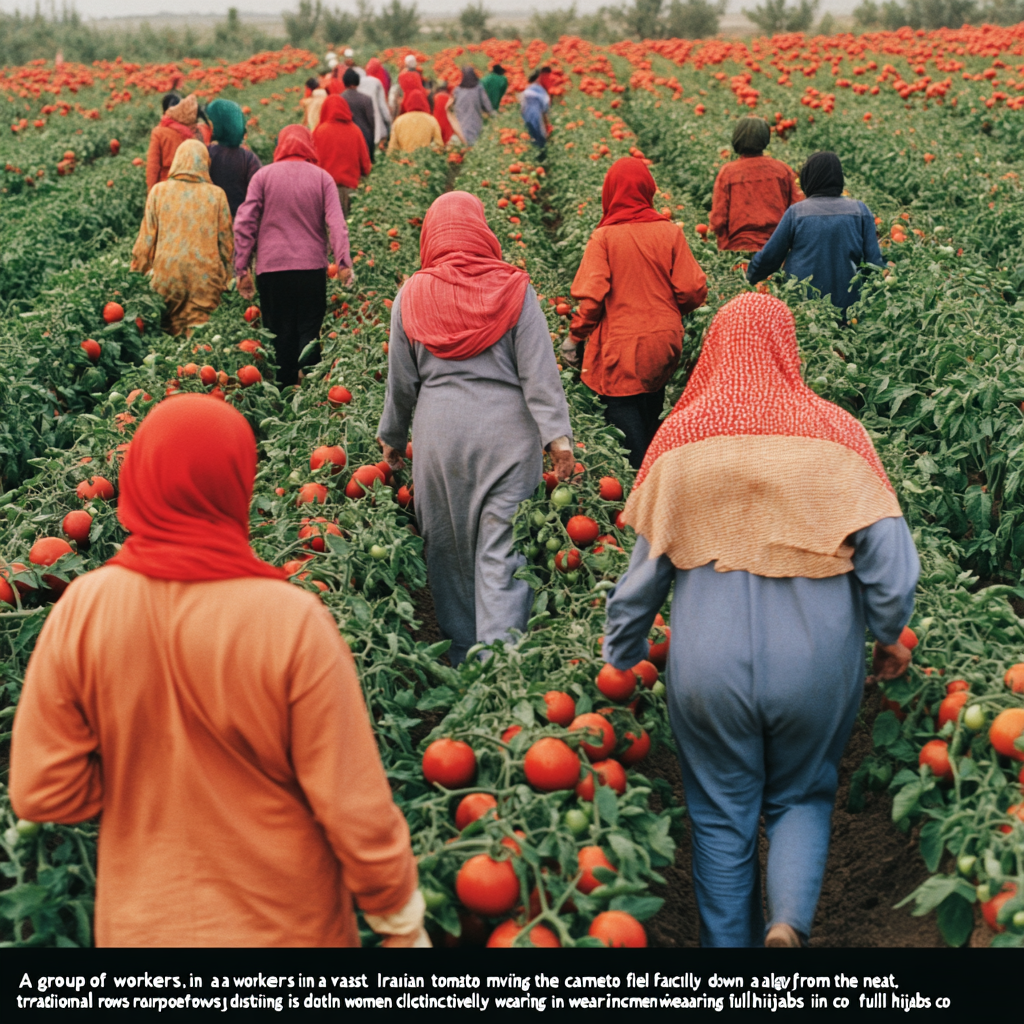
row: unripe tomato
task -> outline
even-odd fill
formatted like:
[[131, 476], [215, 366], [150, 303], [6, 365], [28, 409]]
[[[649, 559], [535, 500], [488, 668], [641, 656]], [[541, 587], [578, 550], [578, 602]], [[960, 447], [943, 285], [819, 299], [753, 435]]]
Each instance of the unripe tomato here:
[[573, 835], [577, 837], [585, 833], [590, 826], [590, 819], [582, 810], [576, 809], [571, 809], [565, 813], [564, 819], [566, 826]]
[[986, 720], [985, 713], [981, 705], [975, 704], [968, 707], [964, 713], [964, 717], [963, 721], [965, 726], [972, 731], [979, 731], [984, 727]]
[[551, 502], [557, 508], [567, 507], [574, 499], [573, 491], [569, 488], [564, 486], [558, 486], [551, 492]]
[[381, 545], [373, 544], [370, 549], [369, 554], [374, 560], [381, 561], [387, 558], [389, 554], [389, 550]]
[[973, 870], [977, 860], [977, 857], [973, 855], [964, 855], [959, 857], [957, 863], [958, 871], [964, 876], [969, 877]]
[[41, 826], [39, 823], [23, 819], [19, 819], [14, 826], [20, 836], [26, 838], [36, 835], [40, 830]]

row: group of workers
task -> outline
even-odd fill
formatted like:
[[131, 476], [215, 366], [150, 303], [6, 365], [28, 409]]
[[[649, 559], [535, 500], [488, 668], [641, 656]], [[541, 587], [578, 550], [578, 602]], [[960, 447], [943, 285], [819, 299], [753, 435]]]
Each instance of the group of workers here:
[[[601, 221], [589, 239], [571, 290], [578, 303], [562, 357], [600, 397], [638, 473], [623, 516], [637, 536], [629, 566], [608, 597], [603, 658], [620, 670], [642, 661], [654, 618], [673, 590], [667, 691], [689, 811], [701, 943], [710, 946], [806, 946], [823, 877], [840, 762], [863, 692], [865, 627], [876, 637], [873, 674], [895, 679], [912, 657], [898, 639], [912, 612], [919, 561], [892, 487], [862, 425], [803, 384], [793, 312], [773, 296], [747, 290], [717, 311], [682, 397], [663, 420], [665, 388], [680, 362], [684, 315], [705, 302], [707, 282], [680, 229], [654, 208], [656, 184], [645, 161], [630, 156], [612, 163], [603, 184]], [[10, 794], [18, 814], [32, 820], [77, 822], [101, 813], [96, 923], [99, 944], [357, 944], [353, 900], [389, 945], [429, 945], [407, 827], [391, 798], [349, 652], [320, 601], [256, 558], [247, 541], [257, 455], [252, 431], [235, 409], [200, 395], [162, 402], [140, 425], [121, 472], [118, 516], [131, 536], [108, 565], [73, 582], [49, 616], [30, 663], [13, 730]], [[576, 452], [569, 410], [546, 319], [527, 272], [507, 263], [478, 197], [454, 190], [433, 202], [421, 225], [420, 266], [393, 298], [385, 404], [378, 431], [385, 460], [398, 472], [414, 426], [413, 488], [437, 619], [456, 666], [475, 643], [514, 642], [527, 628], [533, 596], [512, 543], [512, 514], [538, 487], [546, 453], [558, 481], [572, 478]], [[164, 182], [152, 187], [135, 253], [180, 327], [215, 306], [232, 262], [243, 296], [259, 288], [265, 325], [275, 333], [279, 383], [296, 383], [298, 348], [322, 329], [327, 244], [345, 275], [351, 266], [338, 167], [370, 148], [341, 91], [326, 91], [313, 134], [302, 124], [281, 131], [272, 165], [260, 168], [238, 150], [245, 127], [230, 104], [210, 103], [211, 147], [201, 138], [189, 97], [170, 106], [160, 129], [180, 136]], [[717, 175], [711, 221], [720, 248], [748, 254], [747, 279], [756, 284], [784, 265], [845, 310], [858, 297], [855, 276], [863, 264], [882, 264], [870, 211], [844, 194], [842, 166], [834, 153], [813, 154], [798, 173], [764, 155], [771, 133], [763, 119], [739, 120], [732, 140], [738, 156]], [[495, 105], [488, 83], [464, 76], [453, 103], [462, 133]], [[390, 131], [428, 105], [411, 66], [395, 82], [401, 98]], [[769, 842], [764, 913], [757, 839], [762, 814]], [[243, 192], [215, 184], [220, 173], [248, 181]], [[274, 629], [254, 628], [274, 608]], [[223, 273], [196, 269], [215, 258]]]

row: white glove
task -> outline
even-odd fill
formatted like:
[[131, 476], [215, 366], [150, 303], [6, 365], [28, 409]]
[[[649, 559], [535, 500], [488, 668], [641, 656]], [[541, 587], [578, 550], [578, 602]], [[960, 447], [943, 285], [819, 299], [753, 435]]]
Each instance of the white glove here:
[[366, 914], [365, 919], [370, 928], [378, 934], [387, 936], [382, 944], [385, 948], [431, 948], [432, 944], [424, 927], [425, 901], [421, 890], [417, 888], [407, 903], [401, 910], [389, 915]]

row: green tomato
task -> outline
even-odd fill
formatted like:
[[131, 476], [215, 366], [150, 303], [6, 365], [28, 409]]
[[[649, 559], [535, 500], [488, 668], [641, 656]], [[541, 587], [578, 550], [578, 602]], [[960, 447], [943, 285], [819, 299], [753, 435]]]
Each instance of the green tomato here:
[[550, 538], [550, 531], [545, 527], [538, 531], [536, 539], [538, 544], [543, 544]]
[[432, 911], [436, 910], [443, 906], [447, 901], [448, 897], [443, 893], [427, 888], [421, 890], [423, 894], [427, 910]]
[[982, 903], [987, 902], [991, 897], [990, 886], [986, 883], [977, 886], [975, 891], [976, 897]]
[[538, 544], [530, 544], [524, 549], [524, 553], [528, 560], [532, 560], [536, 558], [540, 551]]
[[579, 572], [574, 570], [565, 574], [565, 582], [571, 586], [577, 584], [579, 577]]
[[980, 731], [984, 726], [986, 722], [986, 718], [985, 713], [981, 705], [975, 704], [969, 706], [964, 713], [964, 725], [969, 729], [973, 731]]
[[302, 477], [298, 470], [293, 470], [288, 477], [288, 481], [293, 484], [297, 484], [301, 481]]
[[531, 521], [534, 526], [540, 528], [546, 523], [546, 517], [544, 513], [538, 510], [533, 513], [531, 517]]
[[554, 556], [550, 556], [547, 561], [546, 566], [549, 571], [555, 571], [556, 565]]
[[388, 549], [377, 544], [373, 544], [370, 549], [369, 553], [372, 558], [379, 561], [386, 559], [388, 557], [389, 553]]
[[571, 809], [565, 813], [565, 823], [571, 833], [577, 837], [586, 832], [590, 825], [590, 821], [588, 817], [582, 810], [576, 809]]
[[859, 373], [859, 369], [856, 363], [847, 363], [845, 370], [847, 376], [853, 378]]
[[828, 383], [828, 379], [825, 375], [821, 375], [815, 378], [814, 383], [820, 386], [826, 386]]
[[562, 508], [568, 506], [574, 499], [573, 491], [569, 488], [564, 486], [557, 486], [551, 495], [551, 502], [557, 508]]
[[21, 838], [20, 834], [13, 825], [4, 831], [3, 836], [4, 842], [11, 847], [17, 846]]
[[545, 543], [545, 546], [548, 551], [557, 552], [561, 546], [561, 540], [556, 537], [549, 537]]
[[970, 876], [977, 860], [976, 856], [972, 855], [962, 855], [957, 862], [957, 866], [960, 873], [965, 876]]
[[666, 689], [664, 683], [659, 679], [654, 684], [652, 688], [652, 693], [663, 697], [666, 693]]
[[20, 836], [27, 838], [35, 835], [39, 832], [41, 827], [39, 823], [23, 819], [19, 819], [15, 826]]
[[1024, 910], [1021, 910], [1014, 913], [1012, 920], [1013, 926], [1017, 929], [1024, 929]]

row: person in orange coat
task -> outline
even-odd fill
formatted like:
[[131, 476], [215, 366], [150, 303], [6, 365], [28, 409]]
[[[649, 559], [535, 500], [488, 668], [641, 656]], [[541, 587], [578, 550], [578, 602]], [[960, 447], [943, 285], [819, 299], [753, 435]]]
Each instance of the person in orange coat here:
[[732, 146], [740, 158], [721, 167], [714, 186], [710, 226], [716, 236], [719, 250], [759, 252], [765, 245], [787, 209], [804, 198], [794, 171], [783, 162], [763, 155], [770, 141], [770, 127], [761, 117], [745, 117], [738, 121], [733, 133]]
[[201, 134], [197, 128], [198, 112], [198, 101], [194, 94], [174, 103], [166, 103], [176, 94], [170, 94], [165, 100], [164, 115], [159, 124], [151, 133], [146, 172], [147, 190], [151, 190], [155, 184], [167, 180], [176, 150], [182, 142], [194, 139], [209, 144], [210, 139]]
[[570, 338], [562, 347], [563, 358], [572, 365], [579, 365], [579, 346], [585, 343], [581, 374], [581, 381], [603, 398], [606, 421], [623, 431], [631, 465], [638, 469], [657, 429], [664, 403], [665, 387], [678, 364], [682, 346], [682, 315], [702, 305], [707, 293], [706, 278], [689, 249], [682, 230], [653, 209], [652, 201], [657, 187], [644, 161], [628, 156], [615, 162], [606, 174], [602, 194], [603, 217], [588, 242], [570, 292], [580, 302], [571, 325]]
[[372, 168], [369, 150], [363, 133], [354, 123], [350, 107], [342, 96], [330, 95], [324, 100], [321, 110], [319, 124], [313, 133], [313, 139], [318, 159], [318, 166], [329, 173], [336, 183], [343, 213], [347, 219], [349, 215], [351, 191], [358, 187], [360, 178], [369, 174]]
[[[46, 621], [29, 664], [13, 727], [9, 797], [20, 818], [73, 824], [101, 814], [94, 934], [98, 946], [359, 946], [354, 901], [388, 945], [429, 946], [408, 827], [395, 803], [379, 756], [351, 654], [320, 598], [287, 581], [284, 571], [259, 560], [248, 544], [249, 510], [257, 463], [256, 438], [244, 417], [221, 399], [187, 394], [163, 401], [139, 427], [121, 471], [118, 517], [131, 535], [113, 560], [72, 582]], [[273, 629], [264, 628], [268, 608], [273, 610]]]

